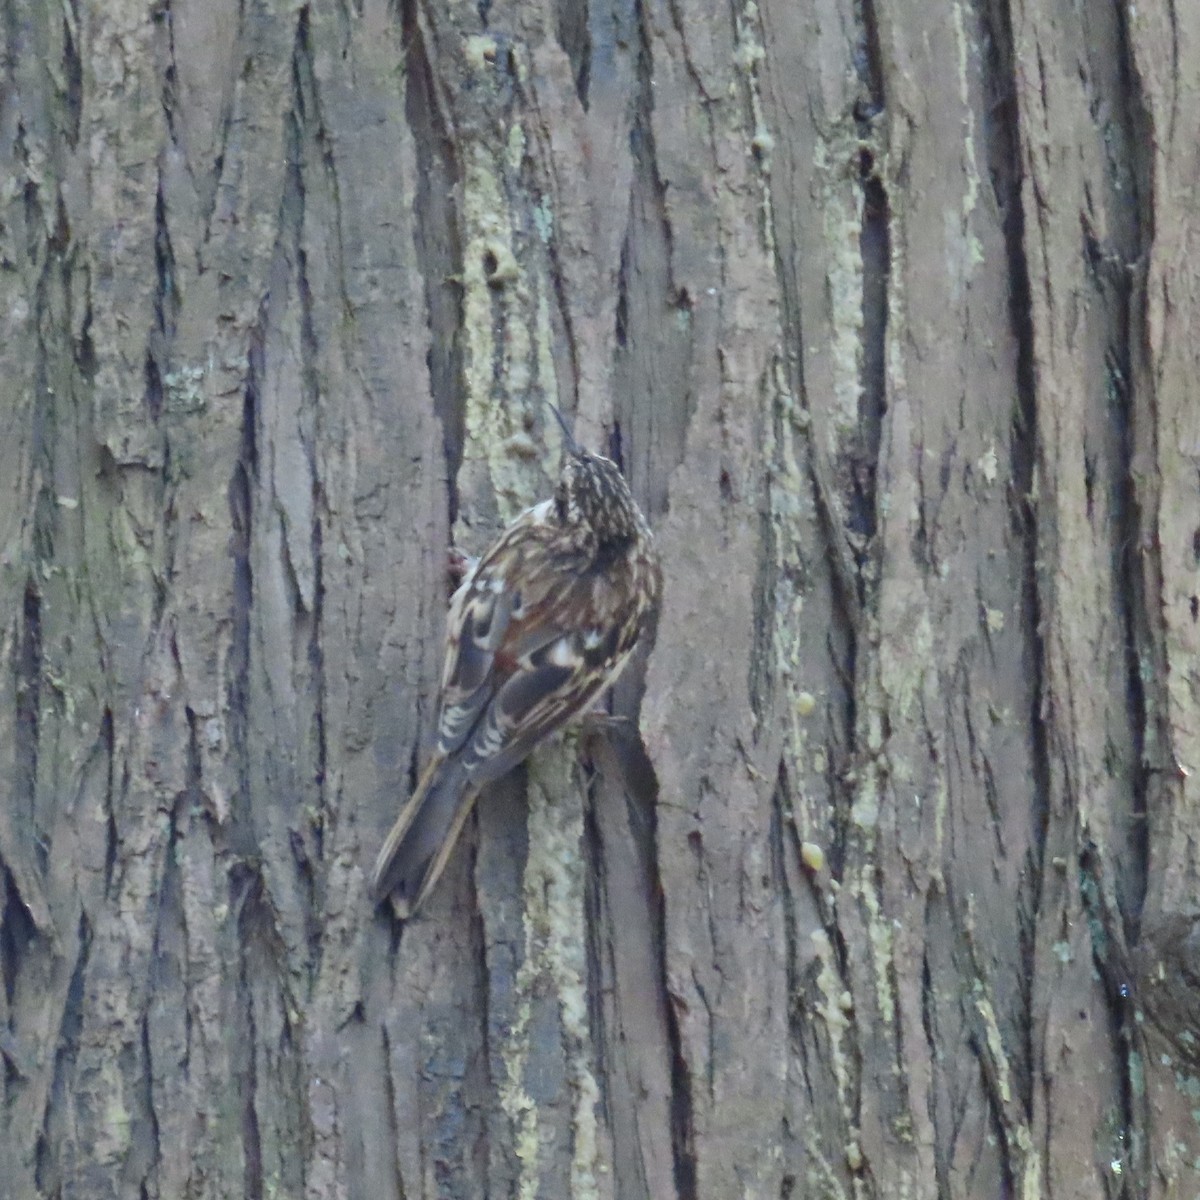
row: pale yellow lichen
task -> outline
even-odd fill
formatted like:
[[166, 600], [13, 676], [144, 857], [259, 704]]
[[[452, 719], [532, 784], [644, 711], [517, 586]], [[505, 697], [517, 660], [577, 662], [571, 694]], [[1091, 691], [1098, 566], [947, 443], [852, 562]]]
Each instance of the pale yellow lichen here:
[[894, 1022], [896, 1002], [892, 985], [894, 975], [893, 952], [893, 928], [882, 908], [875, 890], [873, 865], [865, 862], [855, 880], [855, 894], [860, 901], [866, 914], [868, 938], [871, 947], [877, 1006], [884, 1025], [890, 1028]]
[[[546, 491], [545, 472], [531, 471], [521, 437], [528, 434], [531, 384], [535, 354], [530, 334], [530, 317], [536, 309], [529, 292], [531, 286], [514, 247], [514, 230], [499, 163], [488, 147], [475, 144], [467, 146], [462, 205], [466, 237], [462, 270], [466, 439], [459, 487], [470, 491], [471, 477], [482, 468], [495, 498], [501, 523], [507, 523]], [[503, 349], [499, 377], [496, 372], [496, 327], [503, 331]], [[460, 538], [456, 529], [456, 542], [470, 545], [470, 536]]]
[[814, 150], [814, 179], [824, 232], [823, 243], [827, 253], [826, 279], [829, 306], [828, 325], [832, 340], [829, 350], [832, 360], [833, 391], [829, 425], [830, 443], [826, 450], [835, 455], [840, 452], [842, 442], [857, 432], [862, 391], [862, 343], [864, 267], [861, 250], [864, 192], [847, 168], [847, 163], [857, 158], [858, 138], [845, 130], [838, 136], [817, 140]]
[[969, 90], [968, 65], [969, 45], [960, 0], [956, 0], [950, 7], [956, 41], [959, 93], [964, 115], [964, 170], [966, 185], [961, 208], [962, 233], [967, 245], [969, 266], [974, 267], [983, 262], [982, 247], [971, 226], [971, 219], [978, 202], [980, 180], [975, 148], [975, 118]]
[[552, 744], [534, 760], [530, 774], [528, 827], [530, 852], [525, 871], [526, 959], [536, 965], [537, 973], [552, 980], [558, 999], [564, 1037], [563, 1050], [572, 1091], [573, 1147], [570, 1194], [573, 1200], [589, 1200], [598, 1195], [596, 1183], [599, 1156], [597, 1107], [600, 1092], [591, 1066], [586, 954], [587, 934], [584, 906], [584, 866], [580, 853], [584, 816], [578, 795], [563, 791], [562, 784], [573, 776], [573, 742]]
[[464, 53], [468, 63], [476, 72], [483, 72], [494, 64], [498, 48], [497, 43], [492, 36], [476, 34], [467, 36], [464, 41]]
[[776, 252], [775, 220], [769, 179], [772, 168], [772, 157], [775, 141], [766, 124], [761, 94], [759, 68], [766, 56], [757, 4], [752, 0], [747, 0], [735, 26], [736, 38], [734, 56], [735, 65], [745, 74], [753, 131], [750, 140], [750, 149], [758, 164], [761, 189], [761, 234], [765, 251], [772, 260]]
[[[802, 549], [812, 515], [810, 482], [800, 465], [802, 450], [800, 439], [806, 435], [800, 419], [803, 413], [789, 385], [782, 354], [777, 352], [773, 364], [773, 377], [769, 382], [771, 401], [765, 432], [765, 452], [769, 466], [768, 503], [772, 526], [776, 576], [773, 619], [774, 667], [778, 683], [788, 697], [785, 757], [798, 767], [798, 779], [810, 772], [822, 776], [826, 767], [824, 751], [819, 746], [810, 752], [805, 721], [816, 710], [816, 697], [798, 686], [805, 652], [802, 634], [804, 560]], [[798, 822], [804, 829], [812, 825], [814, 814], [800, 814]], [[798, 789], [797, 801], [802, 803], [803, 789]]]
[[196, 364], [182, 365], [175, 370], [167, 373], [163, 380], [167, 406], [170, 410], [180, 413], [193, 413], [206, 407], [206, 396], [204, 386], [206, 373], [204, 368]]
[[822, 847], [815, 843], [806, 841], [801, 844], [800, 854], [802, 862], [810, 871], [819, 872], [825, 867], [825, 855]]
[[877, 784], [873, 776], [855, 791], [855, 797], [851, 807], [851, 820], [858, 829], [868, 833], [874, 831], [878, 825], [879, 815], [879, 797]]
[[854, 1106], [846, 1047], [846, 1040], [849, 1027], [849, 1010], [840, 1003], [844, 989], [834, 963], [833, 945], [824, 930], [818, 928], [809, 936], [818, 967], [814, 984], [819, 998], [816, 1007], [817, 1014], [825, 1023], [829, 1038], [831, 1068], [843, 1117], [849, 1127], [854, 1128]]
[[1007, 1105], [1011, 1102], [1012, 1092], [1009, 1067], [993, 1006], [989, 997], [983, 993], [982, 984], [979, 984], [976, 999], [976, 1009], [983, 1021], [987, 1047], [996, 1077], [997, 1085], [1001, 1099]]
[[527, 141], [523, 126], [519, 123], [514, 123], [510, 130], [506, 141], [508, 166], [511, 172], [516, 173], [521, 169], [525, 157]]

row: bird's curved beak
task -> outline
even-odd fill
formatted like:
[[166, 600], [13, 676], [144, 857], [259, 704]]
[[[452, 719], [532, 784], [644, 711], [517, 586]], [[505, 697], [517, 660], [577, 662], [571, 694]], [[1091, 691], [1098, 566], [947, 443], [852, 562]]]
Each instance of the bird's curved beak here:
[[547, 406], [554, 415], [562, 431], [565, 445], [573, 457], [578, 458], [583, 457], [583, 452], [576, 442], [562, 414], [557, 407], [548, 401], [546, 401]]

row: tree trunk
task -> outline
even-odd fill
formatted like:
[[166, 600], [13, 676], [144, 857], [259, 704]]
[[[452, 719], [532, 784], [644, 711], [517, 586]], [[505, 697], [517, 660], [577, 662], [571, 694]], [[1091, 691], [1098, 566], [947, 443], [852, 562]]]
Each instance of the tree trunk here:
[[[387, 0], [0, 0], [0, 441], [1, 749], [8, 763], [0, 829], [0, 1193], [24, 1198], [820, 1198], [1179, 1198], [1200, 1192], [1200, 407], [1195, 183], [1200, 167], [1200, 8], [1164, 0], [897, 1]], [[619, 458], [658, 533], [667, 586], [654, 646], [612, 700], [627, 723], [570, 737], [488, 792], [427, 909], [403, 927], [370, 908], [364, 877], [427, 752], [441, 656], [448, 544], [477, 553], [518, 510], [549, 492], [558, 466], [547, 400], [574, 414], [579, 440]]]

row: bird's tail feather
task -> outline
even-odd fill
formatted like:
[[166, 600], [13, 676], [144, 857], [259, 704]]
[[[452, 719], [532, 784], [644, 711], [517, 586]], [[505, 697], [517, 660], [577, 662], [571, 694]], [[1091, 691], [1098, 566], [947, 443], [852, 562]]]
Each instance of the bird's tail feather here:
[[402, 810], [382, 846], [372, 875], [371, 886], [375, 903], [380, 904], [390, 896], [397, 916], [404, 920], [414, 914], [440, 877], [473, 805], [477, 791], [468, 781], [462, 767], [456, 761], [435, 757], [426, 769], [415, 791]]

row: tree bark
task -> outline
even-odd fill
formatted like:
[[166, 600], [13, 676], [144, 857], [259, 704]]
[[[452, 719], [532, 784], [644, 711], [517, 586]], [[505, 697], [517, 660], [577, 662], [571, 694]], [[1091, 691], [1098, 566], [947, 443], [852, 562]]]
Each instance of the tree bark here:
[[[984, 0], [933, 6], [913, 0], [543, 0], [313, 0], [0, 0], [0, 599], [0, 751], [7, 760], [0, 832], [0, 1193], [24, 1198], [612, 1198], [1189, 1198], [1200, 1189], [1200, 423], [1195, 181], [1200, 171], [1200, 9], [1165, 1]], [[489, 791], [427, 909], [403, 928], [369, 906], [365, 874], [429, 747], [452, 543], [474, 554], [556, 478], [558, 436], [546, 402], [573, 414], [580, 440], [619, 459], [658, 533], [667, 586], [653, 649], [614, 691], [615, 727], [571, 736]]]

